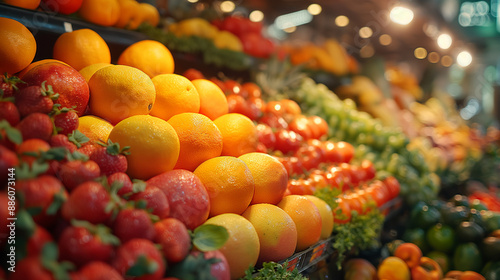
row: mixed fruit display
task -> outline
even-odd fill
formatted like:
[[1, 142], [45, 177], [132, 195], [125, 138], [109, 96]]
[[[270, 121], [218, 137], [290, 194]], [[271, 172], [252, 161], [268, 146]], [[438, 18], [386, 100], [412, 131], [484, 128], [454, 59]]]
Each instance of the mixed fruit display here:
[[[269, 58], [274, 49], [272, 42], [262, 36], [262, 26], [243, 18], [233, 17], [211, 22], [196, 18], [170, 25], [168, 32], [152, 28], [158, 24], [159, 16], [141, 12], [136, 1], [86, 1], [69, 12], [54, 10], [63, 14], [78, 12], [82, 18], [99, 25], [136, 29], [143, 22], [142, 30], [157, 40], [143, 40], [127, 47], [113, 62], [109, 48], [99, 34], [87, 28], [61, 34], [54, 45], [52, 58], [33, 61], [38, 46], [31, 32], [18, 21], [0, 17], [1, 59], [0, 142], [0, 177], [2, 181], [0, 245], [4, 253], [0, 279], [193, 279], [251, 279], [255, 272], [276, 265], [283, 275], [302, 277], [277, 263], [333, 236], [332, 245], [339, 254], [336, 264], [349, 271], [352, 263], [343, 263], [346, 254], [377, 244], [384, 217], [383, 206], [401, 196], [405, 204], [416, 209], [439, 207], [438, 213], [458, 211], [457, 207], [469, 207], [462, 216], [450, 219], [475, 238], [445, 251], [461, 262], [463, 255], [475, 248], [480, 264], [467, 270], [497, 269], [496, 252], [482, 253], [481, 242], [496, 243], [498, 225], [498, 197], [496, 193], [474, 192], [470, 204], [452, 206], [435, 202], [441, 186], [437, 168], [431, 168], [418, 149], [411, 149], [410, 140], [401, 129], [386, 126], [380, 119], [359, 110], [353, 99], [342, 99], [324, 85], [316, 83], [297, 67], [288, 64], [307, 62], [298, 56], [291, 60], [270, 60], [252, 83], [205, 75], [194, 68], [177, 75], [170, 46], [206, 46], [204, 39], [238, 58], [241, 52], [257, 58]], [[433, 266], [432, 279], [439, 279], [447, 269], [435, 265], [430, 257], [420, 257], [427, 249], [415, 240], [408, 240], [420, 246], [420, 256], [412, 249], [396, 254], [407, 268], [407, 278], [389, 278], [398, 264], [381, 265], [379, 279], [427, 279], [427, 268]], [[333, 57], [343, 53], [343, 64], [325, 64], [325, 56], [314, 57], [323, 69], [337, 75], [356, 72], [356, 65], [341, 49], [339, 43], [332, 40], [321, 50]], [[110, 11], [119, 16], [112, 22], [100, 13]], [[49, 0], [30, 7], [50, 9]], [[432, 227], [450, 226], [438, 217]], [[489, 209], [475, 209], [480, 199]], [[466, 268], [457, 263], [452, 268], [456, 270]], [[408, 263], [407, 252], [412, 254], [412, 264]], [[481, 234], [469, 230], [482, 227]], [[266, 41], [266, 49], [256, 48]], [[29, 1], [13, 1], [18, 5]], [[410, 213], [418, 217], [418, 209]]]

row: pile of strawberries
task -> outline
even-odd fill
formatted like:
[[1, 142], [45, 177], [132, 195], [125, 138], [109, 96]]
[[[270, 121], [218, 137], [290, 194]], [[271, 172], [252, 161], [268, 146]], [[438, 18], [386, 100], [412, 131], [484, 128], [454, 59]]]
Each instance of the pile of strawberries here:
[[[0, 179], [4, 191], [0, 193], [0, 248], [7, 251], [15, 249], [15, 261], [8, 267], [0, 268], [0, 279], [88, 279], [122, 279], [133, 275], [141, 279], [165, 279], [166, 265], [180, 262], [190, 255], [199, 262], [214, 253], [193, 254], [192, 235], [182, 220], [174, 218], [183, 215], [171, 209], [167, 195], [168, 191], [142, 181], [132, 181], [127, 174], [127, 147], [121, 147], [116, 143], [90, 143], [88, 138], [77, 130], [79, 122], [78, 114], [71, 108], [62, 107], [58, 103], [59, 93], [55, 93], [50, 85], [45, 82], [38, 84], [25, 83], [16, 77], [6, 75], [1, 78], [0, 121]], [[16, 219], [15, 237], [9, 239], [9, 229], [5, 223], [15, 215]], [[223, 255], [219, 253], [216, 258], [226, 265], [218, 267], [229, 277], [228, 267]], [[14, 213], [8, 209], [9, 201], [15, 201]], [[211, 261], [207, 267], [209, 272], [215, 262]]]

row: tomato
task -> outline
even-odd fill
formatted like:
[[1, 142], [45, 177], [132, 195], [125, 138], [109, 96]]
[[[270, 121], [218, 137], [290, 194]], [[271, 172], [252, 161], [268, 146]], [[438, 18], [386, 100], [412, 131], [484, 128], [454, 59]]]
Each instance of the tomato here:
[[289, 177], [293, 174], [293, 168], [289, 157], [276, 157], [277, 160], [281, 163], [282, 163], [286, 170]]
[[248, 92], [242, 88], [241, 84], [239, 82], [232, 80], [226, 80], [224, 83], [226, 95], [229, 94], [234, 94], [239, 95], [246, 99], [247, 97], [248, 99]]
[[336, 149], [336, 144], [332, 141], [325, 141], [323, 143], [325, 154], [325, 159], [327, 162], [336, 163], [340, 163], [342, 160], [342, 155], [338, 149]]
[[328, 187], [328, 184], [323, 174], [317, 173], [311, 173], [308, 178], [311, 182], [312, 185], [314, 189], [319, 189]]
[[285, 109], [279, 101], [270, 101], [266, 104], [265, 109], [265, 113], [269, 113], [278, 116], [282, 117], [285, 113]]
[[224, 82], [221, 80], [217, 78], [214, 78], [214, 77], [209, 80], [211, 81], [217, 85], [224, 93], [226, 92], [226, 88]]
[[247, 21], [245, 21], [245, 18], [238, 16], [228, 16], [222, 21], [221, 28], [223, 30], [225, 30], [239, 37], [248, 31], [247, 26]]
[[341, 142], [336, 143], [336, 147], [340, 153], [342, 158], [342, 162], [349, 163], [353, 157], [354, 155], [354, 147], [349, 143], [343, 141], [339, 141]]
[[295, 151], [294, 155], [301, 161], [303, 165], [306, 170], [310, 170], [314, 168], [317, 168], [323, 161], [324, 156], [322, 151], [321, 148], [320, 148], [316, 146], [304, 145]]
[[303, 166], [302, 161], [300, 161], [297, 157], [293, 156], [289, 158], [292, 172], [288, 174], [303, 174], [305, 170], [305, 169]]
[[305, 116], [301, 115], [296, 117], [288, 124], [288, 128], [293, 131], [300, 135], [306, 140], [313, 138], [313, 132], [310, 127], [308, 119]]
[[324, 173], [324, 176], [326, 180], [328, 185], [333, 189], [339, 189], [341, 192], [342, 188], [343, 181], [342, 178], [343, 178], [341, 174], [339, 173], [332, 173], [328, 171]]
[[265, 124], [258, 124], [256, 127], [258, 138], [260, 143], [264, 144], [268, 149], [274, 149], [276, 141], [276, 137], [273, 131], [272, 132], [272, 128]]
[[300, 107], [297, 102], [294, 101], [290, 99], [284, 99], [280, 101], [281, 104], [284, 108], [286, 114], [295, 115], [300, 115], [302, 112]]
[[228, 107], [228, 112], [231, 113], [237, 113], [242, 114], [246, 116], [248, 115], [248, 108], [246, 100], [240, 95], [232, 93], [226, 96]]
[[290, 192], [291, 194], [304, 195], [311, 195], [314, 193], [312, 185], [310, 180], [300, 179], [296, 179], [298, 180], [293, 179], [288, 182], [288, 184], [287, 188]]
[[260, 123], [263, 123], [273, 128], [280, 129], [286, 129], [288, 128], [288, 124], [284, 118], [280, 116], [278, 116], [274, 114], [268, 113], [264, 113], [264, 114], [259, 120]]
[[259, 34], [253, 33], [247, 33], [240, 36], [239, 37], [242, 43], [244, 52], [249, 55], [260, 58], [267, 58], [273, 53], [275, 48], [274, 44], [270, 39], [266, 38]]
[[371, 197], [375, 202], [378, 207], [382, 207], [381, 206], [389, 201], [389, 194], [386, 187], [385, 186], [382, 181], [377, 180], [373, 182], [365, 189], [365, 192], [371, 196]]
[[249, 115], [248, 117], [252, 120], [258, 120], [262, 115], [263, 108], [265, 105], [264, 101], [259, 97], [251, 97], [247, 100], [247, 104], [249, 109]]
[[351, 211], [355, 211], [359, 214], [363, 214], [363, 206], [361, 202], [355, 193], [354, 193], [343, 194], [342, 198], [348, 203], [351, 210]]
[[286, 154], [292, 152], [294, 152], [300, 148], [302, 141], [302, 137], [294, 132], [292, 131], [287, 130], [283, 129], [280, 129], [275, 132], [276, 139], [276, 143], [275, 148], [276, 149]]
[[339, 167], [346, 171], [349, 175], [351, 180], [351, 185], [355, 187], [360, 185], [359, 184], [364, 180], [365, 175], [361, 169], [357, 166], [355, 165], [351, 165], [347, 163], [341, 163]]
[[188, 69], [182, 73], [182, 77], [183, 76], [187, 78], [191, 81], [197, 79], [203, 79], [205, 78], [203, 74], [200, 71], [193, 68], [190, 68]]
[[77, 12], [80, 8], [82, 4], [83, 0], [42, 0], [41, 6], [45, 9], [48, 9], [57, 13], [59, 13], [67, 15]]
[[256, 84], [252, 82], [246, 82], [241, 85], [241, 86], [248, 94], [251, 97], [261, 98], [262, 94], [262, 91], [260, 87]]
[[344, 224], [350, 221], [351, 219], [351, 210], [350, 206], [347, 201], [340, 197], [336, 199], [337, 205], [337, 207], [332, 211], [334, 216], [334, 223], [337, 224]]
[[339, 177], [340, 175], [341, 181], [341, 185], [342, 191], [346, 191], [350, 189], [351, 185], [351, 177], [349, 173], [341, 168], [337, 166], [336, 166], [329, 168], [329, 172], [330, 172], [333, 174], [338, 174]]
[[364, 176], [363, 180], [366, 181], [368, 181], [374, 179], [376, 174], [376, 170], [374, 165], [370, 160], [364, 159], [361, 163], [360, 167], [363, 172], [364, 172]]
[[314, 139], [318, 139], [327, 134], [328, 132], [328, 123], [322, 118], [318, 116], [310, 116], [309, 118], [308, 116], [309, 125], [314, 133], [313, 136]]
[[383, 180], [383, 181], [387, 187], [389, 194], [390, 199], [394, 199], [395, 198], [399, 195], [400, 191], [400, 187], [401, 189], [399, 182], [395, 177], [391, 176], [388, 177]]

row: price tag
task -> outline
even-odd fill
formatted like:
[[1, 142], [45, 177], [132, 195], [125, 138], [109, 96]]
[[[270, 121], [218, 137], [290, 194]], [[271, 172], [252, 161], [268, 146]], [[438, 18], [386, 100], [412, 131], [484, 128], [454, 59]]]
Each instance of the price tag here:
[[64, 28], [65, 32], [71, 32], [73, 31], [72, 24], [68, 22], [64, 22]]

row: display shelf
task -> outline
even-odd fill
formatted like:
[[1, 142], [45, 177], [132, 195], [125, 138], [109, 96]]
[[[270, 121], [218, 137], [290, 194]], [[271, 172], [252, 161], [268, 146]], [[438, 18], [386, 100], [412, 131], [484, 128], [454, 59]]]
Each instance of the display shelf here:
[[146, 35], [138, 32], [111, 27], [99, 26], [82, 20], [74, 16], [68, 16], [57, 14], [53, 12], [40, 10], [30, 10], [16, 7], [0, 3], [0, 17], [7, 17], [19, 21], [29, 29], [35, 37], [38, 46], [35, 60], [52, 58], [52, 47], [55, 41], [61, 34], [75, 30], [88, 28], [93, 30], [99, 34], [108, 44], [112, 56], [112, 60], [116, 60], [119, 54], [128, 46], [141, 40], [148, 39]]

